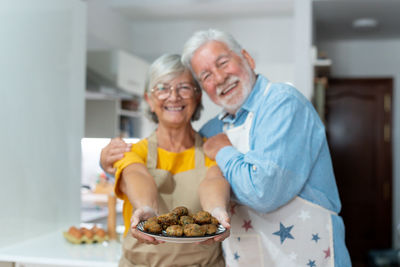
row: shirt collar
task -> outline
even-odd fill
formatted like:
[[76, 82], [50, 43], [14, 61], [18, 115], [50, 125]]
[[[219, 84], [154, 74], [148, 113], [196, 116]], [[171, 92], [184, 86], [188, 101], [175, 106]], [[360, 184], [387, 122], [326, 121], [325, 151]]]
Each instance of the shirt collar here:
[[253, 111], [256, 105], [255, 104], [259, 99], [259, 92], [266, 88], [267, 83], [268, 84], [269, 80], [261, 75], [257, 74], [257, 78], [252, 90], [247, 98], [240, 108], [238, 110], [234, 116], [225, 111], [223, 111], [218, 115], [218, 119], [227, 122], [231, 123], [235, 121], [235, 118], [237, 118], [241, 116], [243, 112], [248, 112]]

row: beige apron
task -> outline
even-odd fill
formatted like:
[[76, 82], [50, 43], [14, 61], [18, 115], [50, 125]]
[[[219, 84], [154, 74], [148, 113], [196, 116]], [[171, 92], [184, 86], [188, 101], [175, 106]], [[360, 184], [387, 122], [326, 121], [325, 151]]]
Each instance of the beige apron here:
[[[223, 242], [223, 247], [227, 266], [231, 267], [240, 266], [248, 266], [293, 267], [297, 266], [314, 267], [321, 267], [334, 266], [334, 258], [331, 215], [333, 212], [299, 197], [295, 197], [287, 204], [270, 213], [262, 214], [246, 206], [231, 203], [231, 236]], [[245, 121], [241, 126], [229, 128], [225, 126], [224, 130], [234, 147], [242, 153], [247, 153], [250, 149], [250, 131], [253, 121], [253, 113], [250, 112]], [[269, 83], [264, 93], [266, 94], [271, 83]]]
[[[222, 254], [221, 244], [205, 245], [173, 243], [165, 243], [157, 245], [150, 245], [138, 242], [129, 231], [123, 242], [123, 254], [119, 264], [120, 267], [143, 266], [199, 266], [212, 266], [219, 267], [225, 266], [224, 260]], [[202, 148], [202, 139], [197, 132], [195, 136], [195, 169], [173, 175], [169, 172], [161, 169], [156, 169], [157, 163], [157, 138], [155, 132], [148, 138], [148, 152], [147, 167], [150, 173], [154, 178], [158, 187], [159, 193], [159, 214], [166, 213], [178, 206], [185, 206], [193, 213], [201, 210], [197, 189], [201, 181], [205, 176], [208, 168], [205, 165], [205, 160]]]

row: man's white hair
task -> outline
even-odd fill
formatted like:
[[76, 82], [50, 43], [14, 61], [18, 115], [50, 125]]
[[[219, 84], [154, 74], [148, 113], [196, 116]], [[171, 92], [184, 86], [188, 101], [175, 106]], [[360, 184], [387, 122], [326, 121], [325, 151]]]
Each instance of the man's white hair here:
[[223, 43], [227, 45], [229, 49], [230, 49], [241, 57], [242, 57], [241, 50], [242, 52], [242, 47], [235, 39], [231, 34], [215, 29], [210, 29], [202, 31], [198, 31], [193, 34], [184, 45], [183, 51], [181, 59], [183, 65], [190, 69], [194, 77], [198, 79], [193, 71], [191, 64], [191, 60], [196, 50], [208, 42], [213, 41], [218, 41]]

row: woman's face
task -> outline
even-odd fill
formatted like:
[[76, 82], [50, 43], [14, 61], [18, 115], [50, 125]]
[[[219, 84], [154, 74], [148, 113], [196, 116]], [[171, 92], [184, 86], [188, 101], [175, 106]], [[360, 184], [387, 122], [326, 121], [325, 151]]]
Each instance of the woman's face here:
[[[190, 73], [187, 69], [185, 72], [178, 76], [168, 80], [163, 80], [159, 81], [151, 93], [147, 93], [145, 97], [151, 109], [157, 116], [159, 123], [164, 126], [176, 128], [184, 126], [189, 123], [194, 112], [201, 99], [200, 89], [196, 89], [192, 96], [188, 98], [188, 90], [195, 88], [195, 83]], [[165, 97], [165, 92], [169, 92], [169, 96]]]

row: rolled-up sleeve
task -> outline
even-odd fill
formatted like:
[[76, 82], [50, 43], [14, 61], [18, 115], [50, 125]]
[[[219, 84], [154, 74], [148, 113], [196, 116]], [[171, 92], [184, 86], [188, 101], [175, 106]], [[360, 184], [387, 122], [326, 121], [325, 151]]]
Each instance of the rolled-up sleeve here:
[[123, 169], [132, 164], [137, 163], [145, 164], [143, 157], [141, 157], [138, 153], [134, 151], [130, 151], [125, 153], [123, 158], [115, 163], [114, 164], [114, 168], [116, 168], [115, 179], [114, 191], [116, 196], [121, 199], [124, 199], [124, 195], [120, 189], [121, 174], [123, 170]]

